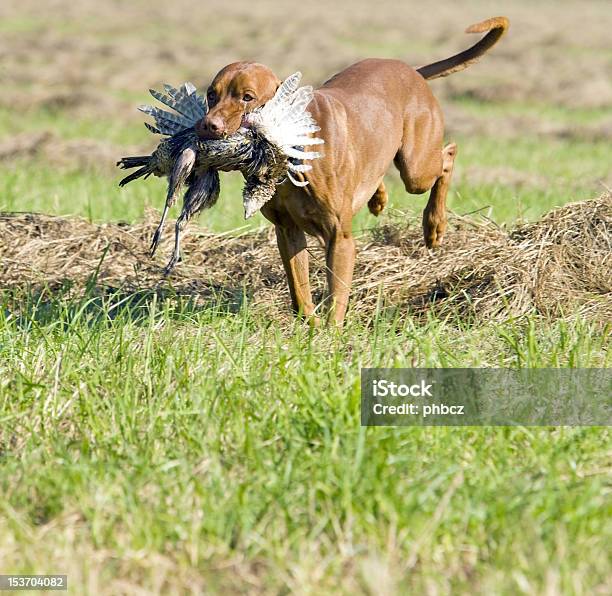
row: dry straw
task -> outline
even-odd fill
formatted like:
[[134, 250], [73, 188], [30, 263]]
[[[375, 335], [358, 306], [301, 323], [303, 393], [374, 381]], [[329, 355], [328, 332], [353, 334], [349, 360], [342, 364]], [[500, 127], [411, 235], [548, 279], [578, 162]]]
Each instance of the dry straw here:
[[[373, 314], [381, 297], [385, 308], [399, 308], [401, 313], [472, 316], [482, 320], [501, 320], [534, 312], [553, 317], [581, 316], [606, 323], [612, 320], [612, 194], [608, 193], [592, 200], [570, 204], [546, 214], [541, 220], [506, 230], [485, 219], [452, 216], [443, 248], [431, 253], [424, 247], [418, 223], [387, 224], [358, 240], [359, 254], [353, 287], [352, 314]], [[67, 295], [82, 293], [85, 288], [104, 293], [118, 289], [122, 294], [152, 290], [166, 295], [167, 290], [205, 302], [213, 297], [232, 300], [246, 292], [254, 303], [263, 304], [284, 318], [288, 309], [288, 293], [272, 229], [242, 234], [214, 234], [194, 229], [185, 240], [185, 260], [170, 278], [163, 278], [163, 255], [171, 250], [167, 240], [161, 247], [159, 259], [151, 261], [147, 251], [158, 213], [152, 212], [140, 224], [92, 224], [80, 219], [33, 214], [7, 213], [0, 215], [0, 289], [24, 288], [54, 292], [59, 288], [71, 287]], [[317, 247], [311, 249], [312, 277], [319, 295], [325, 275], [323, 252]]]

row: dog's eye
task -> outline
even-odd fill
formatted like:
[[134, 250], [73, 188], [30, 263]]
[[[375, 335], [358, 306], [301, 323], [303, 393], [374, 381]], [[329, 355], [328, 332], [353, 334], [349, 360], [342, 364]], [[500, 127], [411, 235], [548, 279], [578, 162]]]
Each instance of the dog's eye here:
[[216, 95], [214, 91], [210, 90], [207, 94], [207, 100], [209, 104], [209, 105], [214, 103], [216, 98]]
[[250, 102], [254, 100], [255, 98], [254, 96], [248, 93], [245, 93], [242, 99], [243, 99], [244, 102]]

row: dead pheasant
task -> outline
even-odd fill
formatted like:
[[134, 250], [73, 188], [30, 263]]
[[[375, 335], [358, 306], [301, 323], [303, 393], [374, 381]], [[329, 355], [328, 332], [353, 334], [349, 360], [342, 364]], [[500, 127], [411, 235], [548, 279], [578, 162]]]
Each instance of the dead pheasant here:
[[149, 106], [140, 106], [140, 110], [152, 116], [156, 125], [144, 124], [153, 133], [167, 135], [150, 156], [124, 157], [116, 164], [123, 169], [139, 168], [119, 182], [122, 186], [140, 177], [167, 176], [169, 180], [166, 202], [159, 225], [152, 239], [151, 254], [154, 254], [160, 241], [168, 211], [175, 202], [181, 187], [187, 186], [183, 201], [183, 208], [175, 227], [175, 248], [166, 269], [168, 274], [180, 259], [180, 240], [182, 231], [189, 220], [202, 210], [213, 206], [219, 197], [220, 185], [218, 170], [239, 170], [244, 177], [243, 201], [246, 219], [258, 211], [274, 194], [277, 185], [286, 178], [299, 187], [308, 183], [299, 181], [291, 174], [309, 171], [312, 166], [302, 162], [320, 157], [320, 152], [303, 150], [307, 146], [320, 144], [324, 141], [311, 135], [320, 130], [306, 108], [312, 98], [312, 86], [297, 88], [302, 75], [298, 72], [286, 79], [270, 102], [245, 116], [242, 127], [233, 135], [217, 140], [201, 140], [196, 136], [194, 125], [207, 114], [207, 105], [191, 83], [186, 83], [178, 89], [165, 85], [167, 95], [151, 90], [151, 95], [165, 105], [173, 109], [175, 113]]

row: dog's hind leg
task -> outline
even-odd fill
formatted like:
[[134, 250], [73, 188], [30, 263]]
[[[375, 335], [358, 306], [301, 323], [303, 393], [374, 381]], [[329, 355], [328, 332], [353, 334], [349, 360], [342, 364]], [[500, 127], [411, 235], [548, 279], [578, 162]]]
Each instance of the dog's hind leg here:
[[384, 209], [388, 202], [388, 194], [385, 187], [384, 182], [381, 182], [378, 188], [374, 194], [368, 202], [368, 209], [374, 216], [378, 216]]
[[457, 152], [457, 147], [454, 142], [445, 146], [442, 152], [442, 174], [438, 177], [431, 190], [428, 202], [424, 210], [422, 218], [424, 239], [427, 247], [432, 248], [439, 246], [447, 225], [446, 206], [446, 198], [453, 170], [454, 162]]

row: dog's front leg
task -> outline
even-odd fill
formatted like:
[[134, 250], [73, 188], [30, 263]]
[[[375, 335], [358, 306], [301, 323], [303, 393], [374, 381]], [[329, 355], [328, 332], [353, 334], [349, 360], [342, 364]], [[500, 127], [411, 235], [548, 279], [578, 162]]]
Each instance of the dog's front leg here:
[[297, 313], [310, 318], [311, 324], [317, 325], [317, 319], [313, 317], [314, 307], [309, 280], [309, 262], [306, 237], [304, 232], [295, 226], [291, 225], [277, 225], [275, 227], [277, 243], [288, 281], [293, 310]]
[[336, 229], [327, 240], [326, 247], [326, 256], [329, 310], [328, 321], [341, 325], [347, 309], [355, 261], [355, 245], [351, 230], [350, 222], [341, 229]]

